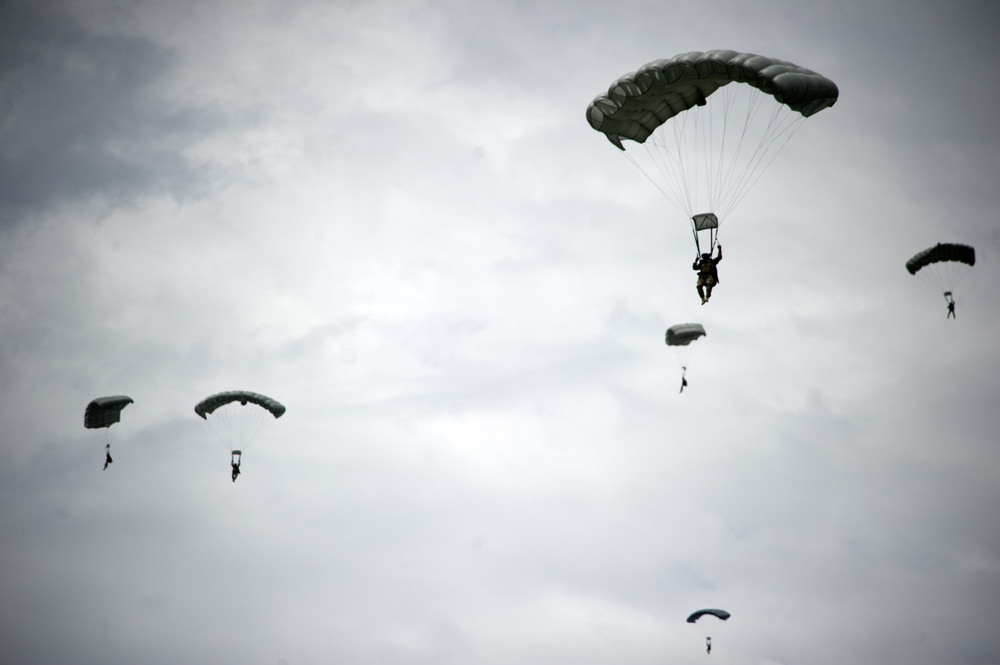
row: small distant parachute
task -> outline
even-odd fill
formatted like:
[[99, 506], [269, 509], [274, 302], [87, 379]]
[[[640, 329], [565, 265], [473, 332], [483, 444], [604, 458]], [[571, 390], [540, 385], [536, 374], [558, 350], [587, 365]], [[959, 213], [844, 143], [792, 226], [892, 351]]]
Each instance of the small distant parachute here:
[[695, 323], [686, 323], [672, 326], [666, 330], [666, 344], [669, 346], [687, 346], [699, 338], [706, 335], [705, 329], [701, 324]]
[[688, 384], [686, 380], [686, 370], [692, 354], [691, 343], [706, 335], [704, 327], [697, 323], [676, 324], [667, 329], [665, 339], [667, 345], [675, 348], [677, 359], [682, 370], [681, 393]]
[[84, 426], [89, 429], [108, 428], [121, 420], [121, 412], [128, 405], [134, 403], [132, 398], [122, 395], [114, 396], [100, 397], [93, 400], [86, 406], [84, 417]]
[[197, 415], [207, 422], [219, 440], [232, 455], [233, 463], [239, 464], [242, 453], [268, 426], [285, 413], [286, 407], [274, 399], [258, 393], [246, 391], [225, 391], [210, 396], [197, 403], [194, 408]]
[[719, 619], [724, 621], [730, 618], [730, 613], [724, 610], [718, 609], [702, 609], [694, 612], [685, 620], [689, 623], [694, 623], [704, 616], [709, 615], [716, 617]]
[[954, 302], [953, 293], [975, 262], [975, 249], [968, 244], [939, 243], [918, 253], [905, 262], [908, 272], [933, 287], [943, 292], [946, 300], [950, 303]]
[[[696, 611], [689, 615], [686, 621], [693, 624], [697, 622], [704, 616], [713, 616], [722, 621], [728, 620], [731, 616], [729, 612], [719, 609], [702, 609]], [[707, 635], [707, 627], [706, 629], [706, 647], [707, 653], [711, 654], [712, 644], [712, 638]]]
[[103, 431], [102, 438], [105, 446], [106, 458], [104, 469], [106, 470], [112, 462], [110, 448], [113, 438], [111, 426], [121, 421], [121, 413], [126, 406], [133, 403], [133, 399], [124, 395], [97, 397], [87, 405], [84, 415], [84, 426], [88, 429], [97, 429]]

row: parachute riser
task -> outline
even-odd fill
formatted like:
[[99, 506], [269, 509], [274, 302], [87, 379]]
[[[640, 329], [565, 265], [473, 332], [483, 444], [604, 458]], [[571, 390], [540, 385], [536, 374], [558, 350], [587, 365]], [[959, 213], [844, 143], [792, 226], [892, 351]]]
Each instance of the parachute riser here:
[[694, 230], [693, 233], [696, 249], [696, 259], [700, 258], [703, 253], [713, 254], [718, 243], [718, 233], [716, 228], [707, 232], [708, 240], [707, 249], [703, 250], [701, 246], [701, 241], [698, 230]]
[[[714, 213], [702, 213], [694, 215], [691, 219], [692, 225], [692, 231], [696, 248], [696, 261], [703, 254], [713, 254], [718, 243], [718, 233], [719, 221], [717, 217]], [[701, 241], [702, 237], [704, 233], [708, 241], [708, 247], [703, 250]]]

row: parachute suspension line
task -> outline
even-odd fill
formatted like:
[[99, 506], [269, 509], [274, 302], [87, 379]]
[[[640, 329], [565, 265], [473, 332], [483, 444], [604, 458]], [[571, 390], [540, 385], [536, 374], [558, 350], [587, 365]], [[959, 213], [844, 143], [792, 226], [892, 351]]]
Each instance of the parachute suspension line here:
[[[686, 130], [686, 125], [690, 120], [689, 116], [695, 117], [691, 114], [684, 114], [675, 118], [671, 124], [669, 137], [665, 127], [651, 135], [643, 145], [648, 157], [646, 161], [655, 168], [658, 178], [647, 172], [639, 162], [631, 158], [632, 163], [650, 179], [664, 195], [672, 203], [686, 216], [691, 217], [695, 201], [691, 197], [692, 188], [689, 181], [694, 173], [687, 165], [689, 152], [697, 154], [692, 150], [686, 150], [684, 146]], [[667, 189], [659, 184], [663, 182]], [[672, 137], [672, 144], [667, 140]]]
[[955, 293], [969, 271], [965, 263], [941, 261], [927, 266], [915, 273], [916, 277], [926, 284], [942, 293], [948, 291]]
[[[712, 191], [711, 164], [712, 164], [711, 135], [713, 117], [710, 112], [706, 114], [696, 112], [680, 114], [684, 123], [675, 124], [675, 134], [679, 127], [680, 132], [677, 137], [678, 154], [682, 156], [680, 163], [680, 171], [689, 215], [702, 212], [714, 211], [715, 202]], [[704, 189], [710, 210], [694, 210], [702, 205], [698, 199], [701, 181], [704, 181]], [[683, 164], [684, 154], [690, 158], [690, 164]], [[698, 162], [704, 161], [704, 166]], [[705, 158], [700, 160], [703, 154]]]
[[[742, 130], [738, 138], [732, 159], [726, 160], [725, 157], [731, 132], [735, 135], [735, 130], [730, 130], [731, 124], [735, 124], [734, 116], [740, 95], [737, 88], [726, 86], [719, 91], [720, 127], [716, 130], [713, 113], [708, 115], [710, 122], [708, 135], [710, 144], [705, 147], [706, 154], [713, 157], [716, 165], [716, 175], [708, 188], [711, 212], [715, 212], [720, 221], [730, 213], [733, 206], [725, 204], [729, 197], [724, 193], [729, 191], [733, 177], [738, 165], [739, 157], [752, 115], [750, 107], [745, 114]], [[720, 134], [717, 147], [715, 136], [716, 131]], [[752, 96], [748, 101], [748, 106], [757, 98]]]
[[644, 145], [649, 156], [649, 160], [657, 169], [662, 179], [670, 189], [666, 196], [687, 216], [692, 215], [693, 203], [691, 196], [692, 189], [689, 185], [689, 169], [686, 164], [687, 152], [683, 146], [683, 137], [688, 120], [687, 116], [680, 116], [670, 127], [674, 144], [668, 145], [666, 131], [655, 132]]
[[946, 262], [945, 268], [944, 286], [948, 287], [948, 290], [954, 290], [958, 288], [963, 280], [969, 272], [969, 266], [963, 263]]
[[104, 444], [106, 449], [110, 447], [113, 442], [114, 438], [113, 429], [113, 425], [107, 427], [101, 428], [103, 431], [102, 436]]
[[767, 139], [766, 143], [762, 142], [759, 152], [751, 169], [748, 169], [746, 176], [739, 187], [740, 193], [734, 199], [731, 206], [735, 207], [740, 202], [782, 151], [799, 126], [805, 120], [803, 116], [791, 113], [780, 106], [773, 113], [769, 128], [774, 127]]
[[[723, 171], [726, 137], [729, 131], [729, 119], [735, 107], [736, 99], [736, 92], [731, 88], [725, 88], [722, 97], [724, 113], [723, 138], [719, 153], [720, 186], [720, 199], [722, 191], [731, 191], [734, 180], [742, 181], [748, 167], [743, 167], [738, 178], [736, 174], [739, 167], [741, 155], [751, 122], [759, 109], [763, 95], [748, 93], [746, 103], [747, 107], [742, 126], [739, 133], [732, 159], [728, 160], [728, 166], [723, 176]], [[735, 206], [736, 194], [725, 196], [725, 200], [716, 201], [720, 217], [727, 216]]]
[[686, 163], [686, 152], [683, 148], [683, 137], [688, 118], [684, 115], [674, 118], [669, 128], [673, 139], [672, 145], [667, 145], [667, 132], [662, 130], [655, 133], [647, 139], [647, 149], [653, 163], [657, 165], [664, 179], [671, 190], [671, 197], [675, 204], [689, 217], [691, 213], [692, 205], [688, 180], [688, 169]]
[[206, 419], [210, 427], [217, 438], [224, 447], [229, 448], [229, 442], [233, 439], [230, 435], [230, 422], [228, 409], [220, 408], [207, 415]]
[[[717, 103], [680, 113], [651, 134], [642, 145], [646, 152], [644, 158], [637, 159], [627, 150], [622, 153], [688, 220], [696, 214], [712, 212], [717, 216], [719, 226], [709, 232], [709, 254], [715, 250], [722, 223], [749, 192], [788, 142], [804, 117], [781, 104], [770, 105], [770, 119], [763, 118], [765, 104], [774, 100], [757, 90], [734, 86], [725, 86], [716, 92]], [[693, 230], [698, 254], [703, 252], [697, 230]]]
[[943, 282], [937, 274], [933, 270], [925, 269], [917, 272], [915, 276], [926, 284], [938, 290], [944, 290]]
[[[644, 169], [641, 164], [632, 157], [633, 156], [626, 151], [620, 153], [631, 163], [669, 200], [677, 206], [677, 203], [669, 192], [662, 187], [659, 181]], [[654, 154], [651, 150], [649, 154], [653, 155]], [[686, 212], [682, 208], [680, 212]]]
[[207, 416], [207, 421], [210, 427], [220, 442], [228, 451], [247, 448], [261, 433], [267, 429], [274, 418], [270, 412], [251, 404], [244, 405], [237, 403], [218, 408]]
[[[757, 125], [754, 121], [767, 96], [755, 90], [748, 95], [747, 110], [742, 130], [740, 134], [736, 153], [730, 163], [729, 171], [721, 188], [728, 193], [720, 207], [719, 215], [720, 220], [731, 212], [743, 199], [773, 162], [783, 149], [800, 124], [804, 121], [804, 117], [779, 104], [773, 107], [767, 124], [761, 133], [756, 145], [742, 166], [739, 155], [750, 132], [750, 127]], [[725, 98], [728, 103], [731, 96]]]
[[[663, 196], [683, 214], [689, 215], [690, 205], [685, 207], [681, 202], [682, 198], [681, 194], [677, 191], [672, 192], [662, 186], [660, 182], [665, 182], [675, 190], [679, 189], [674, 178], [667, 174], [671, 172], [670, 166], [668, 165], [669, 155], [666, 149], [661, 146], [653, 139], [643, 144], [650, 158], [649, 161], [655, 166], [661, 177], [657, 179], [638, 161], [627, 151], [622, 152], [626, 159], [646, 177]], [[655, 148], [663, 148], [658, 150]]]

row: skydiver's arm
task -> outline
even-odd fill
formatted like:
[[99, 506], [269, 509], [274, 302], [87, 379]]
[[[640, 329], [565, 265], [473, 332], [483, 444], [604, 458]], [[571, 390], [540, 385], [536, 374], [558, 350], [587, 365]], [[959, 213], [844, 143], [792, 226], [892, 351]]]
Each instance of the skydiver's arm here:
[[717, 263], [721, 261], [723, 257], [721, 245], [717, 245], [717, 258], [715, 259], [715, 263]]

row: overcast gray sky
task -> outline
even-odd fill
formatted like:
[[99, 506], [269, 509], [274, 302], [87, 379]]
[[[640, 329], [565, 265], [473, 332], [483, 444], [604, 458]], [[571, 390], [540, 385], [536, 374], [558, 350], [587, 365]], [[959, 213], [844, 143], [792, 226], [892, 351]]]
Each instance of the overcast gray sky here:
[[[923, 665], [1000, 663], [1000, 347], [1000, 270], [997, 4], [983, 1], [546, 1], [171, 2], [5, 0], [0, 12], [0, 660], [24, 665], [249, 664], [577, 665], [678, 663]], [[689, 222], [583, 117], [587, 104], [619, 76], [657, 58], [716, 47], [759, 53], [806, 66], [838, 82], [840, 102], [808, 120], [723, 226], [722, 283], [707, 307], [695, 295]], [[241, 479], [231, 483], [228, 453], [192, 407], [209, 393], [249, 389], [278, 398], [289, 410], [245, 452]], [[909, 256], [940, 241], [973, 244], [978, 261], [956, 291], [959, 318], [947, 322], [942, 294], [903, 269]], [[103, 472], [103, 439], [82, 427], [83, 409], [93, 397], [125, 393], [135, 399], [114, 431], [114, 464]], [[666, 327], [691, 320], [704, 325], [679, 396], [680, 366], [662, 338]], [[706, 657], [703, 630], [683, 619], [701, 606], [730, 610]]]

